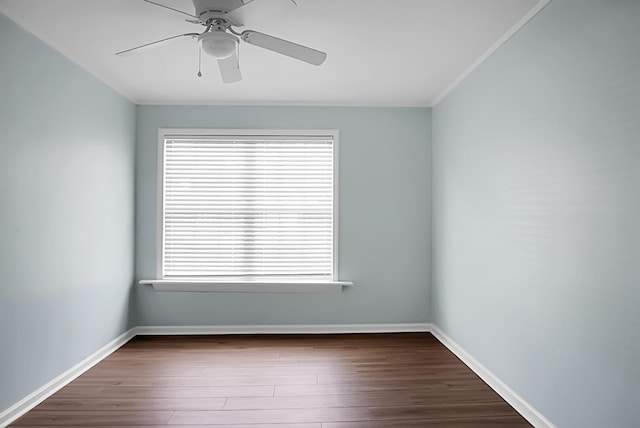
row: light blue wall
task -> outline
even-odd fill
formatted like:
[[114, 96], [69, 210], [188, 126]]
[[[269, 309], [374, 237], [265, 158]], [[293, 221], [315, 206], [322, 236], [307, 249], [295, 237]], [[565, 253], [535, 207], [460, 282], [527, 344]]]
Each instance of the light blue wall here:
[[133, 227], [135, 106], [0, 14], [0, 384], [0, 412], [32, 392], [94, 352], [127, 329], [129, 291], [133, 278]]
[[640, 2], [636, 0], [553, 0], [542, 12], [433, 110], [434, 214], [434, 269], [433, 308], [435, 321], [444, 331], [559, 427], [640, 427]]
[[183, 325], [405, 323], [426, 322], [429, 318], [428, 309], [430, 270], [430, 136], [431, 110], [424, 108], [344, 108], [275, 107], [138, 106], [137, 111], [137, 171], [136, 274], [139, 279], [155, 278], [156, 230], [157, 134], [160, 127], [292, 129], [338, 129], [340, 133], [340, 226], [339, 262], [341, 278], [355, 281], [356, 287], [341, 294], [320, 295], [195, 293], [155, 292], [148, 286], [136, 286], [135, 311], [139, 325]]

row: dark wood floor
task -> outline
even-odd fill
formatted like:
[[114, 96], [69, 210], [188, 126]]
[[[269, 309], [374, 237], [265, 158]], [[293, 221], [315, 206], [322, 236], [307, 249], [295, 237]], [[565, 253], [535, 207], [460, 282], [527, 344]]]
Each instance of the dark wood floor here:
[[138, 336], [14, 423], [18, 426], [118, 426], [222, 426], [238, 428], [293, 428], [460, 427], [530, 426], [525, 420], [430, 334], [369, 334], [294, 336]]

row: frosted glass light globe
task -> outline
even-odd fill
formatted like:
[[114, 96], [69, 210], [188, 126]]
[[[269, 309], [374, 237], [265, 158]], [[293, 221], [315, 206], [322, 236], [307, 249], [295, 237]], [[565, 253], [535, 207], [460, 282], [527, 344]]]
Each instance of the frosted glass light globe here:
[[223, 59], [229, 57], [235, 52], [238, 41], [237, 37], [222, 31], [212, 31], [199, 35], [198, 39], [204, 52], [217, 59]]

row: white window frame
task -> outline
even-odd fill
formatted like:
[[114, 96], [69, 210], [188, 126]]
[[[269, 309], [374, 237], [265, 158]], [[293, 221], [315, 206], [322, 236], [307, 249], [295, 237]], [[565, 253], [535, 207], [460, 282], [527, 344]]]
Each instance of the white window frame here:
[[[323, 129], [226, 129], [214, 128], [204, 129], [182, 128], [159, 128], [158, 133], [157, 174], [156, 245], [156, 280], [141, 280], [140, 284], [152, 284], [156, 290], [171, 291], [278, 292], [341, 292], [343, 286], [354, 285], [349, 281], [338, 281], [339, 220], [339, 131]], [[333, 140], [333, 243], [332, 276], [330, 280], [310, 280], [291, 278], [283, 278], [271, 280], [243, 279], [213, 279], [208, 277], [182, 278], [164, 278], [162, 270], [164, 230], [164, 151], [165, 139], [172, 136], [200, 136], [204, 137], [233, 136], [267, 136], [272, 137], [305, 136], [328, 137]]]

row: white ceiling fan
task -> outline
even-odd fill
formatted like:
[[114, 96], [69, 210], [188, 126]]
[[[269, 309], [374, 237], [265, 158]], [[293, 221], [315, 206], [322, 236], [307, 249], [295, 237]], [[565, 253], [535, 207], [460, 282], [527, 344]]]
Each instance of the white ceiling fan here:
[[233, 28], [243, 26], [245, 20], [251, 11], [246, 9], [246, 5], [270, 0], [193, 0], [195, 8], [195, 14], [188, 13], [150, 0], [141, 0], [147, 3], [164, 8], [189, 17], [188, 22], [201, 25], [205, 27], [204, 31], [200, 33], [189, 33], [181, 34], [131, 48], [115, 53], [119, 55], [129, 53], [155, 44], [184, 37], [189, 37], [197, 39], [201, 50], [217, 59], [223, 83], [231, 83], [240, 81], [242, 77], [239, 66], [239, 45], [241, 40], [247, 43], [291, 57], [315, 65], [321, 65], [326, 58], [327, 54], [318, 50], [252, 30], [238, 32]]

